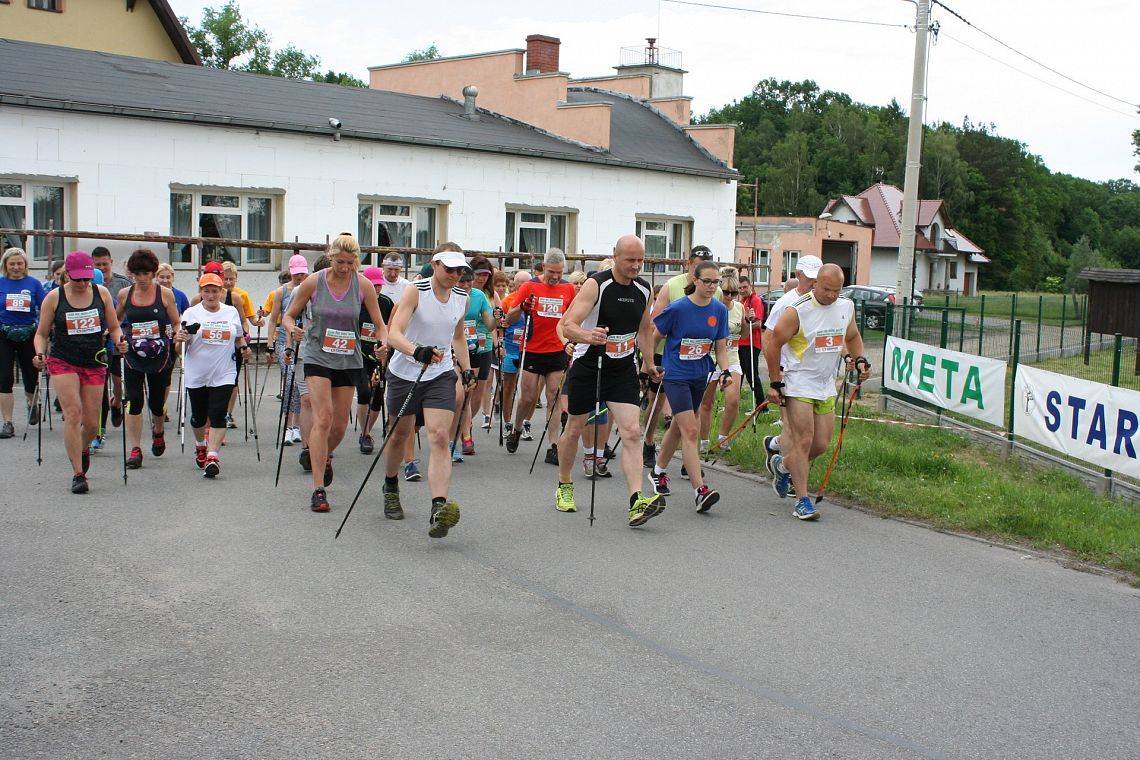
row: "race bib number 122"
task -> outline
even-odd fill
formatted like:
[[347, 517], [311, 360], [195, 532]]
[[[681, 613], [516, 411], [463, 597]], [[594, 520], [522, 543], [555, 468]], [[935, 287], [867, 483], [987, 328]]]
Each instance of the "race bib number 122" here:
[[65, 312], [65, 322], [68, 335], [77, 335], [96, 334], [102, 332], [101, 316], [96, 308], [83, 311]]

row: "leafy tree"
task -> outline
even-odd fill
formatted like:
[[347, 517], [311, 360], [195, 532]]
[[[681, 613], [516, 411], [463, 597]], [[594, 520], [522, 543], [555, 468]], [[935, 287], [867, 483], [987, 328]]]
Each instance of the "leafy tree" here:
[[401, 63], [407, 63], [432, 60], [442, 57], [435, 42], [427, 47], [419, 50], [415, 50], [409, 53], [402, 59]]
[[330, 70], [318, 77], [313, 77], [317, 81], [349, 87], [368, 88], [367, 83], [347, 73], [340, 73]]
[[1117, 265], [1092, 246], [1087, 237], [1081, 237], [1073, 247], [1065, 277], [1065, 290], [1072, 292], [1087, 292], [1087, 281], [1079, 277], [1080, 272], [1086, 268], [1113, 268]]

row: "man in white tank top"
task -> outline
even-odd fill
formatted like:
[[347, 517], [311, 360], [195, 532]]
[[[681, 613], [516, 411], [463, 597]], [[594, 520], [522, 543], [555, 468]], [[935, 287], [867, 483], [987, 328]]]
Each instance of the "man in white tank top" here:
[[846, 353], [850, 367], [859, 363], [861, 381], [870, 376], [870, 366], [863, 357], [863, 341], [854, 321], [854, 304], [848, 299], [838, 297], [844, 281], [842, 269], [834, 264], [825, 264], [820, 269], [811, 293], [802, 297], [783, 311], [764, 346], [770, 381], [769, 400], [786, 406], [781, 452], [772, 457], [773, 487], [779, 497], [786, 497], [793, 486], [797, 499], [792, 515], [804, 521], [819, 518], [808, 492], [808, 475], [811, 461], [827, 450], [834, 429], [836, 398], [836, 378]]
[[444, 537], [459, 520], [459, 505], [447, 499], [452, 465], [448, 447], [456, 404], [456, 371], [469, 391], [475, 384], [465, 335], [463, 318], [467, 308], [467, 293], [456, 286], [467, 263], [458, 245], [445, 242], [431, 260], [432, 276], [406, 286], [389, 326], [388, 344], [393, 351], [386, 377], [388, 411], [395, 427], [385, 453], [384, 515], [389, 519], [404, 519], [398, 491], [398, 475], [406, 444], [414, 433], [417, 415], [421, 415], [430, 446], [428, 478], [432, 501], [429, 523], [429, 537]]

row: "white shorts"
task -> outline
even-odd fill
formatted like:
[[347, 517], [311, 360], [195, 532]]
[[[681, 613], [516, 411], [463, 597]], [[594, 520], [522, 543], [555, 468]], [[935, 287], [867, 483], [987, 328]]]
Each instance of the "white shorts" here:
[[742, 365], [738, 362], [729, 365], [728, 371], [732, 374], [743, 376]]

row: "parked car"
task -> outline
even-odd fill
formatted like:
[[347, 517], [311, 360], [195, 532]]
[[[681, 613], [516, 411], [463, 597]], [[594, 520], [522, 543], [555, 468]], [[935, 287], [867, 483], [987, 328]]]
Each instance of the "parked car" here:
[[[890, 287], [861, 286], [849, 286], [842, 289], [841, 295], [855, 302], [858, 316], [864, 320], [863, 324], [869, 329], [878, 330], [883, 329], [886, 321], [887, 309], [895, 304], [895, 289]], [[860, 316], [865, 313], [865, 317]]]
[[769, 312], [779, 298], [784, 295], [785, 291], [781, 287], [781, 289], [770, 290], [762, 296], [762, 300], [765, 306], [765, 311]]

